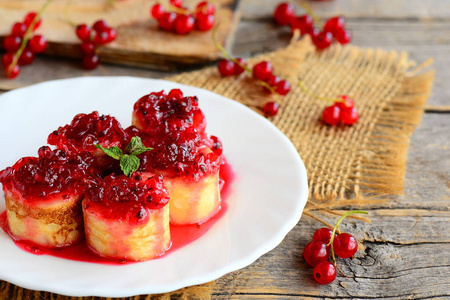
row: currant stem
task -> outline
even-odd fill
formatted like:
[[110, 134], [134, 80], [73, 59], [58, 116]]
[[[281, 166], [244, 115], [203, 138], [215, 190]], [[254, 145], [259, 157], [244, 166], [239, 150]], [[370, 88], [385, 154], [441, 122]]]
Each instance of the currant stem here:
[[180, 8], [173, 5], [164, 1], [156, 1], [163, 6], [165, 10], [177, 13], [178, 14], [189, 14], [190, 12], [188, 9]]
[[237, 64], [238, 65], [246, 71], [251, 74], [252, 72], [252, 70], [245, 65], [242, 64], [229, 53], [218, 41], [216, 36], [218, 28], [220, 24], [218, 24], [213, 28], [212, 32], [212, 36], [213, 42], [217, 49], [223, 54], [225, 58], [230, 60]]
[[72, 4], [73, 0], [69, 0], [66, 5], [64, 10], [64, 14], [67, 21], [71, 26], [76, 27], [76, 23], [72, 20], [69, 13], [69, 9]]
[[336, 260], [335, 257], [333, 244], [336, 231], [338, 228], [340, 224], [348, 215], [360, 213], [361, 214], [367, 214], [369, 213], [367, 211], [357, 210], [354, 211], [350, 211], [342, 215], [334, 227], [332, 232], [329, 244], [331, 248], [331, 252], [334, 265], [337, 266]]
[[299, 79], [298, 81], [299, 85], [304, 92], [308, 95], [312, 97], [317, 99], [326, 101], [330, 103], [339, 102], [344, 102], [345, 100], [341, 98], [331, 98], [323, 97], [316, 95], [309, 91], [309, 90], [303, 82]]
[[308, 14], [315, 20], [313, 21], [319, 25], [318, 27], [322, 27], [323, 26], [321, 18], [316, 14], [315, 13], [308, 3], [304, 0], [301, 0], [299, 3], [306, 12]]
[[15, 54], [13, 60], [10, 65], [8, 69], [7, 75], [10, 76], [12, 71], [17, 64], [20, 57], [26, 47], [29, 40], [34, 29], [34, 27], [39, 20], [41, 16], [44, 11], [53, 0], [47, 0], [40, 9], [35, 17], [27, 29], [21, 43], [20, 47]]

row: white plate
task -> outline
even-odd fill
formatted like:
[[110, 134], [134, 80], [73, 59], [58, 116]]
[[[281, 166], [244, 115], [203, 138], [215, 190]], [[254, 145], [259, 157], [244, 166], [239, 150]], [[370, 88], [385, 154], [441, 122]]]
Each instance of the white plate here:
[[[0, 96], [0, 169], [10, 166], [22, 156], [35, 156], [38, 148], [45, 144], [48, 134], [60, 126], [69, 123], [76, 113], [88, 113], [94, 110], [115, 116], [125, 128], [130, 124], [133, 104], [140, 97], [150, 92], [179, 88], [187, 95], [197, 95], [208, 122], [207, 132], [221, 137], [224, 147], [224, 152], [236, 175], [234, 180], [226, 214], [200, 239], [162, 258], [146, 262], [117, 266], [78, 262], [45, 255], [37, 256], [20, 250], [5, 233], [0, 230], [0, 278], [28, 289], [48, 291], [71, 296], [94, 296], [117, 297], [168, 292], [184, 287], [212, 281], [229, 272], [245, 267], [278, 245], [289, 231], [298, 223], [307, 199], [307, 181], [305, 168], [294, 146], [272, 123], [241, 104], [205, 90], [166, 81], [127, 77], [87, 77], [47, 82], [9, 92]], [[4, 201], [0, 199], [0, 212], [5, 209]]]

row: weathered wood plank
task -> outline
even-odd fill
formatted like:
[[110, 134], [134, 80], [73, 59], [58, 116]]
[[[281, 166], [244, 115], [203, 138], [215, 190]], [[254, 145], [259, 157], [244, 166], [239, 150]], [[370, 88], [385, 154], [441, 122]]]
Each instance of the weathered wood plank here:
[[[329, 1], [306, 1], [320, 17], [327, 17], [339, 14], [352, 18], [407, 19], [448, 19], [450, 16], [450, 3], [439, 0], [379, 0], [362, 1], [358, 0], [334, 0]], [[272, 15], [274, 9], [280, 1], [276, 0], [246, 0], [243, 6], [243, 13], [246, 19], [251, 19], [266, 18]], [[297, 3], [297, 8], [296, 13], [299, 15], [305, 13]]]
[[[146, 0], [118, 1], [112, 5], [107, 0], [83, 1], [62, 0], [51, 3], [44, 12], [42, 17], [44, 21], [37, 32], [45, 35], [49, 42], [46, 54], [81, 58], [80, 43], [75, 33], [75, 26], [82, 23], [91, 24], [99, 19], [104, 19], [117, 30], [117, 39], [113, 42], [100, 48], [102, 59], [106, 62], [167, 70], [182, 69], [195, 65], [200, 65], [217, 59], [220, 53], [211, 39], [211, 32], [203, 32], [196, 30], [186, 35], [179, 35], [159, 29], [156, 20], [150, 17], [149, 13], [152, 3]], [[215, 2], [215, 13], [216, 23], [220, 25], [217, 30], [217, 39], [227, 47], [230, 47], [240, 14], [234, 10], [239, 9], [239, 0], [220, 0]], [[22, 20], [28, 11], [33, 10], [37, 11], [46, 0], [24, 0], [10, 1], [0, 0], [0, 36], [7, 36], [10, 32], [11, 24]], [[195, 10], [196, 0], [187, 0], [183, 4], [191, 10]]]
[[[399, 299], [450, 298], [450, 281], [447, 276], [450, 272], [450, 262], [447, 251], [450, 247], [450, 231], [447, 226], [450, 215], [449, 202], [450, 198], [449, 175], [450, 155], [448, 151], [449, 140], [448, 129], [448, 114], [426, 114], [421, 126], [413, 136], [408, 162], [406, 189], [406, 196], [393, 198], [389, 208], [369, 209], [371, 224], [360, 221], [346, 220], [340, 228], [355, 235], [363, 243], [365, 250], [359, 251], [354, 260], [339, 260], [339, 265], [348, 278], [341, 276], [329, 286], [318, 286], [312, 279], [312, 268], [308, 267], [301, 256], [302, 250], [316, 229], [323, 225], [305, 215], [279, 246], [248, 267], [225, 276], [217, 281], [215, 299], [326, 299], [352, 299], [385, 298]], [[323, 213], [316, 213], [331, 224], [336, 221], [338, 217]]]

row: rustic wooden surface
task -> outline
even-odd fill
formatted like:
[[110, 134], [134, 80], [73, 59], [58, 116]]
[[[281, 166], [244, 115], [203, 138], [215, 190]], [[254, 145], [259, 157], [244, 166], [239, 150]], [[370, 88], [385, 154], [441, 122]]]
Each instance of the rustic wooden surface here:
[[[448, 224], [450, 217], [450, 91], [447, 87], [450, 79], [450, 5], [444, 1], [396, 0], [336, 0], [314, 4], [317, 14], [326, 16], [341, 13], [348, 16], [348, 26], [354, 33], [354, 45], [407, 51], [413, 59], [421, 62], [430, 57], [435, 59], [436, 80], [422, 123], [412, 137], [408, 158], [405, 196], [390, 197], [390, 201], [382, 205], [369, 208], [371, 224], [359, 221], [347, 221], [341, 228], [352, 233], [361, 240], [365, 249], [359, 252], [353, 260], [339, 261], [342, 270], [348, 277], [339, 276], [335, 282], [327, 286], [320, 286], [314, 283], [311, 270], [301, 258], [302, 249], [310, 239], [315, 229], [321, 227], [320, 223], [304, 215], [299, 223], [279, 246], [246, 268], [229, 274], [217, 280], [214, 288], [213, 299], [364, 299], [372, 298], [385, 299], [450, 299], [450, 230]], [[238, 27], [233, 50], [236, 55], [248, 56], [282, 47], [289, 43], [290, 33], [275, 26], [271, 21], [271, 12], [277, 1], [273, 0], [244, 0], [242, 4], [243, 18]], [[76, 61], [41, 57], [32, 66], [25, 68], [19, 79], [12, 81], [0, 79], [0, 89], [7, 90], [47, 80], [79, 76], [100, 75], [126, 75], [157, 78], [168, 76], [172, 73], [105, 65], [92, 72], [81, 70]], [[322, 217], [331, 223], [337, 221], [334, 216], [323, 213]], [[342, 207], [343, 211], [353, 207]]]
[[[75, 33], [75, 26], [79, 24], [87, 24], [91, 26], [100, 17], [117, 30], [117, 39], [113, 42], [100, 48], [99, 52], [103, 62], [112, 62], [126, 65], [151, 67], [164, 70], [169, 70], [204, 64], [216, 60], [220, 55], [211, 38], [211, 32], [202, 32], [195, 30], [187, 35], [179, 35], [158, 29], [157, 21], [150, 17], [150, 7], [158, 1], [141, 0], [125, 1], [116, 1], [113, 6], [109, 1], [101, 0], [60, 0], [52, 3], [44, 12], [42, 16], [44, 21], [36, 33], [44, 33], [49, 42], [45, 53], [49, 55], [80, 58], [82, 53], [79, 48], [80, 42]], [[240, 15], [234, 12], [239, 9], [239, 0], [216, 0], [215, 5], [215, 16], [216, 24], [220, 24], [217, 30], [217, 39], [228, 48], [231, 44]], [[20, 0], [14, 1], [0, 0], [0, 36], [7, 36], [10, 32], [11, 24], [20, 20], [31, 10], [36, 12], [47, 0]], [[184, 5], [191, 10], [195, 10], [196, 0], [185, 0]]]

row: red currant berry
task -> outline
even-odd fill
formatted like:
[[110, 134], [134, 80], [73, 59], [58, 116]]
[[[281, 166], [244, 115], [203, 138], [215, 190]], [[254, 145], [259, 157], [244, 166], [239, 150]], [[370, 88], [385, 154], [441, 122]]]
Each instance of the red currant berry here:
[[94, 26], [92, 26], [95, 31], [99, 32], [103, 31], [107, 28], [109, 27], [106, 21], [102, 19], [98, 20], [92, 25]]
[[181, 0], [170, 0], [170, 4], [176, 7], [180, 7], [178, 8], [182, 7], [183, 1]]
[[316, 241], [321, 242], [326, 244], [330, 243], [330, 241], [332, 234], [332, 230], [329, 228], [326, 227], [316, 230], [313, 236], [313, 241]]
[[334, 251], [336, 255], [342, 258], [348, 258], [352, 256], [356, 253], [358, 248], [358, 244], [356, 240], [351, 234], [346, 233], [342, 233], [337, 236], [334, 239], [333, 243]]
[[273, 67], [271, 63], [267, 61], [262, 61], [254, 66], [253, 69], [253, 76], [258, 79], [265, 81], [269, 79], [273, 72]]
[[15, 53], [11, 52], [7, 52], [9, 53], [5, 53], [2, 57], [2, 64], [4, 68], [7, 66], [9, 66], [13, 61]]
[[359, 117], [358, 111], [353, 107], [349, 108], [348, 108], [341, 111], [341, 116], [342, 122], [346, 125], [352, 125], [356, 123], [358, 121]]
[[291, 21], [295, 16], [295, 9], [293, 5], [291, 3], [283, 2], [278, 5], [275, 10], [274, 15], [274, 19], [276, 23], [282, 26], [289, 25]]
[[225, 59], [223, 59], [218, 63], [218, 67], [219, 73], [223, 76], [230, 76], [235, 74], [235, 64], [233, 61]]
[[109, 33], [106, 31], [100, 31], [95, 34], [94, 39], [95, 44], [100, 45], [104, 45], [108, 43], [110, 39]]
[[323, 31], [326, 32], [330, 32], [335, 38], [337, 33], [344, 30], [345, 23], [345, 19], [341, 16], [338, 16], [328, 19], [324, 26]]
[[318, 264], [323, 261], [327, 261], [330, 253], [325, 243], [320, 242], [312, 241], [305, 246], [303, 253], [304, 258], [307, 263], [312, 266], [316, 266]]
[[[31, 24], [37, 15], [37, 13], [35, 12], [31, 12], [27, 14], [24, 19], [24, 23], [27, 27], [28, 28]], [[39, 19], [34, 26], [33, 31], [37, 29], [41, 24], [41, 19]]]
[[346, 95], [340, 95], [342, 96], [338, 96], [338, 98], [344, 100], [342, 101], [337, 101], [333, 104], [338, 107], [342, 110], [349, 108], [355, 107], [354, 106], [354, 100], [350, 97]]
[[240, 64], [235, 63], [235, 69], [234, 73], [235, 75], [239, 75], [243, 73], [245, 69], [241, 66], [247, 66], [247, 63], [245, 59], [241, 58], [236, 58], [236, 61], [240, 62], [238, 63]]
[[108, 27], [103, 31], [107, 33], [109, 37], [107, 43], [113, 42], [116, 38], [117, 36], [117, 32], [114, 28]]
[[151, 15], [154, 19], [159, 20], [164, 13], [165, 13], [165, 9], [164, 9], [163, 5], [162, 5], [158, 3], [158, 4], [153, 5], [151, 9]]
[[336, 125], [340, 122], [341, 118], [341, 113], [339, 107], [333, 105], [325, 108], [322, 114], [322, 118], [325, 123], [332, 126], [335, 125]]
[[177, 14], [173, 12], [165, 12], [158, 21], [158, 24], [161, 29], [168, 31], [172, 31], [174, 27], [174, 22], [177, 16]]
[[289, 81], [285, 80], [281, 80], [281, 81], [277, 83], [275, 87], [275, 91], [280, 95], [284, 96], [288, 94], [289, 93], [291, 89], [291, 85]]
[[91, 55], [85, 55], [82, 60], [82, 64], [84, 68], [88, 70], [92, 70], [96, 68], [99, 64], [100, 60], [99, 61], [99, 57], [97, 54], [93, 54]]
[[32, 63], [34, 61], [35, 57], [34, 53], [28, 49], [26, 47], [19, 58], [18, 63], [21, 65], [28, 65]]
[[19, 75], [20, 71], [20, 67], [17, 65], [15, 65], [10, 71], [10, 65], [9, 65], [4, 68], [4, 69], [6, 77], [10, 79], [14, 79], [15, 78]]
[[39, 53], [44, 52], [47, 46], [47, 40], [44, 36], [40, 35], [34, 35], [29, 41], [29, 46], [31, 51], [35, 53]]
[[314, 277], [316, 281], [320, 284], [329, 284], [335, 280], [336, 276], [336, 267], [331, 263], [327, 261], [323, 261], [315, 266], [314, 271]]
[[176, 33], [182, 35], [190, 33], [194, 28], [195, 23], [195, 19], [193, 17], [185, 15], [178, 15], [175, 20], [174, 23], [174, 29]]
[[274, 116], [278, 113], [280, 106], [277, 102], [267, 102], [263, 107], [263, 112], [265, 117], [270, 117]]
[[215, 7], [207, 1], [202, 1], [196, 5], [196, 11], [197, 13], [201, 13], [207, 15], [213, 15], [215, 12]]
[[[281, 81], [281, 78], [280, 77], [273, 74], [271, 74], [269, 78], [269, 79], [266, 80], [266, 83], [274, 90], [276, 89], [276, 85]], [[264, 91], [269, 94], [273, 91], [265, 86], [263, 86]]]
[[82, 41], [89, 41], [90, 39], [91, 33], [91, 29], [88, 25], [84, 24], [81, 24], [77, 26], [76, 30], [76, 34], [78, 38]]
[[173, 89], [169, 92], [168, 97], [169, 98], [175, 99], [179, 99], [183, 98], [183, 92], [179, 89]]
[[13, 26], [11, 31], [11, 35], [18, 36], [22, 38], [23, 38], [27, 29], [27, 26], [23, 23], [19, 22], [15, 22]]
[[9, 35], [11, 36], [6, 36], [3, 41], [4, 47], [7, 52], [14, 52], [19, 49], [21, 44], [22, 40], [20, 37], [16, 36], [13, 36]]
[[333, 35], [329, 32], [320, 32], [319, 34], [315, 35], [311, 35], [312, 39], [313, 42], [317, 49], [321, 49], [320, 50], [328, 48], [331, 44], [333, 40]]
[[293, 32], [296, 28], [300, 31], [301, 35], [309, 34], [313, 31], [314, 27], [314, 20], [312, 16], [308, 15], [303, 15], [301, 16], [292, 18], [291, 23], [291, 29]]
[[80, 49], [84, 55], [91, 55], [95, 53], [95, 50], [96, 48], [94, 43], [89, 41], [85, 41], [80, 45]]
[[351, 32], [348, 30], [344, 30], [337, 32], [334, 36], [337, 41], [341, 44], [347, 44], [351, 42], [352, 38]]
[[197, 16], [196, 23], [196, 28], [200, 31], [208, 31], [212, 29], [214, 27], [215, 19], [214, 15], [209, 14], [197, 13], [196, 18]]

